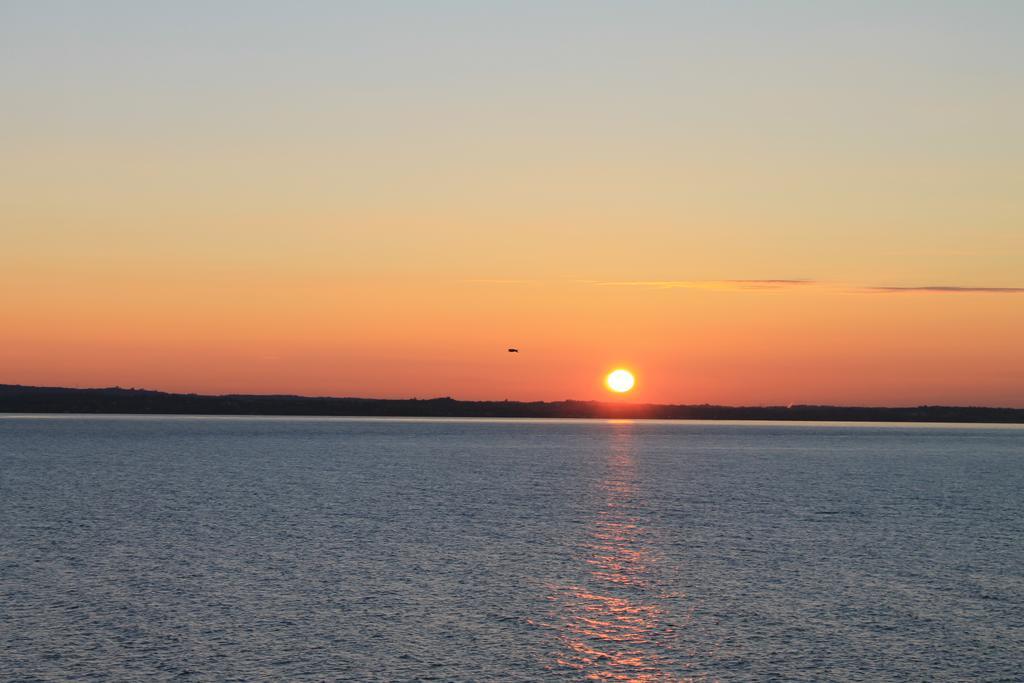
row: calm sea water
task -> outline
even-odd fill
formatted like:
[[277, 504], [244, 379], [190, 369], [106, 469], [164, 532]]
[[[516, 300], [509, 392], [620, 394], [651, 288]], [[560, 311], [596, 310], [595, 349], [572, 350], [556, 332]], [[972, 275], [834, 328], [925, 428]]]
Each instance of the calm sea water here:
[[0, 680], [98, 679], [309, 680], [537, 680], [1024, 681], [1024, 429], [944, 426], [227, 418], [22, 417], [0, 417]]

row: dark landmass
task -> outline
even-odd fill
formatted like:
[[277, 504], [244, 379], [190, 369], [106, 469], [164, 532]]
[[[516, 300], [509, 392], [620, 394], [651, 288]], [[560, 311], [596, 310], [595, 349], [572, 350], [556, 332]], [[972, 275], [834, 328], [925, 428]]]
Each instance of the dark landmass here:
[[462, 401], [449, 398], [421, 399], [380, 399], [313, 397], [282, 395], [214, 395], [178, 394], [136, 389], [111, 388], [81, 389], [0, 384], [0, 413], [167, 414], [210, 415], [349, 416], [544, 418], [589, 418], [846, 421], [1024, 423], [1024, 409], [980, 407], [927, 406], [909, 407], [853, 407], [810, 405], [739, 407], [708, 405], [668, 405], [566, 400], [556, 402]]

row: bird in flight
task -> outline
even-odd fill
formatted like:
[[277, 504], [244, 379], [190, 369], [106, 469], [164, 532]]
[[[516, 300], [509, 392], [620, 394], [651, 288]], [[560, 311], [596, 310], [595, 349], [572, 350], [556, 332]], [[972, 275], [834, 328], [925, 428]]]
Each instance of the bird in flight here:
[[511, 353], [517, 353], [520, 351], [516, 348], [508, 348], [508, 352]]

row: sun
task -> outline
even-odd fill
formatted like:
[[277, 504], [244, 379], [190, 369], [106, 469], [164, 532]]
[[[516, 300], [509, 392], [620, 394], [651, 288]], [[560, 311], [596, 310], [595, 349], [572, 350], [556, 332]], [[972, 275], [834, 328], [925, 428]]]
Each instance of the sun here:
[[635, 382], [635, 378], [633, 374], [627, 370], [623, 369], [616, 369], [607, 376], [605, 381], [608, 388], [612, 391], [619, 393], [624, 393], [630, 391], [634, 386]]

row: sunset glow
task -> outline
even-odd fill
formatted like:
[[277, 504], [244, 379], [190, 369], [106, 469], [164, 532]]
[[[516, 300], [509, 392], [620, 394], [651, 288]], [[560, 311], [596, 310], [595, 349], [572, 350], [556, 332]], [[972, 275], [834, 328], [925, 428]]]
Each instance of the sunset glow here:
[[1024, 199], [1018, 176], [1024, 145], [1024, 41], [1018, 39], [1024, 5], [968, 3], [923, 9], [754, 3], [738, 22], [726, 5], [689, 3], [490, 6], [486, 12], [423, 3], [392, 10], [373, 4], [268, 5], [239, 14], [211, 12], [199, 22], [187, 3], [151, 8], [66, 3], [57, 16], [42, 3], [21, 2], [0, 9], [0, 79], [5, 85], [0, 176], [0, 353], [0, 383], [91, 387], [116, 385], [185, 392], [529, 400], [607, 398], [600, 379], [610, 358], [629, 358], [643, 379], [632, 395], [650, 402], [743, 404], [1024, 405]]

